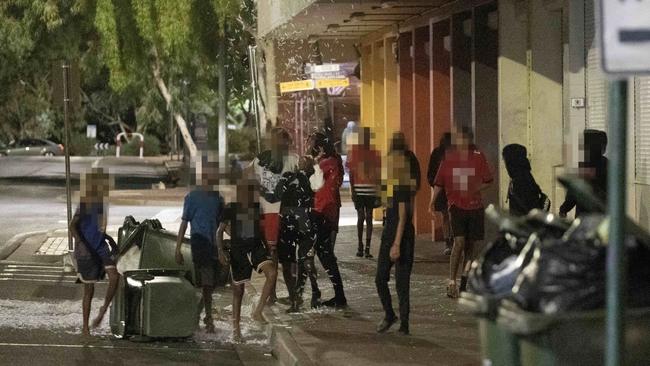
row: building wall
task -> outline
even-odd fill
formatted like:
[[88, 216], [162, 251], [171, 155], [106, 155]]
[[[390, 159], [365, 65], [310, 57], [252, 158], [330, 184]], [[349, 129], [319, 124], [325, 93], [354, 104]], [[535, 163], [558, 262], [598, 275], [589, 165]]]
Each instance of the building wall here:
[[271, 32], [279, 28], [288, 22], [297, 14], [309, 6], [316, 2], [316, 0], [257, 0], [257, 13], [260, 15], [257, 17], [258, 33], [258, 37], [265, 37]]

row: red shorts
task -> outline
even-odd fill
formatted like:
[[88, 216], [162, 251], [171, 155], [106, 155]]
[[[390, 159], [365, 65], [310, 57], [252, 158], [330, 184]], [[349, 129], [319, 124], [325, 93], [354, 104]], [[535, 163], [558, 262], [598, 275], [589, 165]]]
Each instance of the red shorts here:
[[272, 213], [268, 214], [262, 214], [261, 220], [260, 222], [261, 226], [261, 230], [263, 238], [268, 248], [275, 248], [277, 244], [279, 236], [280, 221], [280, 217], [278, 213]]

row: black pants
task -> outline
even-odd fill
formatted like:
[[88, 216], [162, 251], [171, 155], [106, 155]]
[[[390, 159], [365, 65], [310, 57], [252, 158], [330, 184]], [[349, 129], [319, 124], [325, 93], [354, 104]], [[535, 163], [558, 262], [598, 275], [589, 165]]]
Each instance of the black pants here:
[[331, 234], [334, 229], [327, 219], [321, 214], [315, 212], [313, 217], [316, 225], [317, 236], [315, 246], [315, 252], [328, 275], [332, 283], [336, 299], [344, 301], [345, 297], [342, 280], [334, 251]]
[[410, 307], [410, 279], [414, 257], [414, 230], [412, 225], [406, 227], [400, 247], [400, 257], [397, 262], [393, 263], [390, 258], [390, 249], [393, 243], [393, 239], [382, 237], [378, 259], [376, 278], [375, 280], [378, 294], [385, 312], [386, 319], [390, 320], [395, 319], [396, 315], [393, 309], [391, 295], [388, 284], [390, 277], [391, 268], [395, 264], [395, 276], [396, 288], [399, 301], [399, 307], [401, 322], [403, 326], [408, 327]]

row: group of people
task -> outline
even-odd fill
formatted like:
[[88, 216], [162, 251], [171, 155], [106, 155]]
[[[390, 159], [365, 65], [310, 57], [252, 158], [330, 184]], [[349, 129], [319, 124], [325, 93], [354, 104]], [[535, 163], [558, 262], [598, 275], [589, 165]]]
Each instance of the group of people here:
[[[414, 198], [420, 187], [420, 169], [418, 161], [401, 132], [393, 134], [384, 162], [371, 144], [372, 134], [369, 128], [356, 129], [354, 136], [358, 138], [346, 147], [347, 159], [345, 163], [326, 134], [318, 131], [309, 136], [307, 155], [299, 156], [291, 151], [291, 135], [281, 127], [270, 130], [270, 146], [245, 167], [235, 164], [225, 172], [216, 160], [204, 155], [197, 165], [196, 186], [185, 198], [175, 254], [178, 264], [184, 263], [181, 247], [189, 224], [191, 251], [197, 286], [201, 288], [205, 327], [208, 332], [215, 331], [211, 299], [217, 282], [218, 267], [230, 267], [233, 296], [233, 339], [241, 340], [241, 305], [245, 288], [254, 271], [264, 275], [265, 279], [260, 298], [251, 315], [252, 320], [262, 321], [263, 306], [278, 302], [288, 306], [287, 312], [299, 312], [303, 303], [303, 292], [308, 278], [311, 286], [311, 307], [345, 308], [347, 304], [342, 278], [334, 251], [341, 204], [340, 190], [345, 168], [349, 171], [353, 202], [358, 213], [358, 257], [373, 258], [370, 249], [374, 208], [384, 206], [384, 228], [381, 236], [375, 281], [378, 295], [385, 313], [377, 328], [378, 333], [385, 332], [399, 320], [401, 333], [409, 335], [410, 279], [414, 259], [415, 233], [413, 222]], [[486, 158], [474, 144], [471, 128], [461, 127], [443, 135], [439, 146], [432, 152], [427, 174], [431, 190], [430, 211], [441, 213], [446, 244], [445, 253], [451, 256], [447, 296], [454, 298], [465, 288], [468, 265], [472, 259], [475, 245], [484, 235], [483, 193], [493, 180]], [[94, 171], [82, 186], [81, 202], [70, 227], [77, 244], [75, 249], [80, 281], [85, 283], [83, 306], [83, 334], [89, 334], [90, 305], [94, 291], [93, 283], [109, 274], [109, 286], [104, 303], [92, 325], [99, 325], [115, 293], [119, 279], [106, 230], [107, 207], [105, 200], [109, 187], [108, 174]], [[511, 214], [522, 215], [534, 208], [548, 209], [549, 201], [533, 178], [525, 147], [514, 144], [503, 148], [503, 158], [511, 180], [508, 196]], [[601, 196], [604, 191], [606, 134], [596, 131], [585, 131], [585, 145], [589, 149], [582, 167], [585, 176]], [[323, 301], [317, 280], [315, 258], [320, 261], [333, 287], [334, 297]], [[388, 284], [393, 265], [399, 305], [399, 317], [395, 313]], [[280, 265], [288, 294], [287, 298], [278, 299], [276, 285]], [[234, 195], [228, 204], [219, 189], [225, 182], [234, 188]], [[579, 203], [569, 195], [560, 210], [563, 215]], [[224, 245], [224, 232], [230, 236], [230, 246]], [[460, 285], [456, 281], [460, 271]]]

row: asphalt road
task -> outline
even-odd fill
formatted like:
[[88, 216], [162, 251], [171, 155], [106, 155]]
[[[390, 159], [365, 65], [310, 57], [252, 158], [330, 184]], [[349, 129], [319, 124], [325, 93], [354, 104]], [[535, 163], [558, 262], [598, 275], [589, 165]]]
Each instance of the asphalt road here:
[[[38, 231], [60, 229], [65, 229], [67, 225], [67, 217], [65, 199], [65, 188], [61, 186], [45, 185], [19, 184], [15, 182], [6, 182], [0, 182], [0, 243], [4, 243], [16, 234]], [[169, 212], [170, 207], [150, 206], [121, 206], [113, 205], [109, 210], [108, 226], [119, 226], [127, 215], [133, 215], [138, 221], [153, 217], [162, 212]], [[75, 205], [73, 201], [73, 211]]]
[[[110, 157], [71, 157], [70, 161], [71, 169], [71, 177], [76, 183], [79, 179], [80, 175], [94, 167], [102, 167], [115, 177], [116, 185], [122, 188], [131, 187], [145, 188], [160, 181], [165, 181], [168, 177], [168, 173], [163, 163], [164, 158], [156, 157], [142, 159], [131, 157], [120, 158]], [[14, 183], [24, 183], [31, 182], [60, 185], [65, 183], [65, 168], [64, 157], [60, 156], [52, 157], [0, 157], [0, 180], [9, 180]]]

